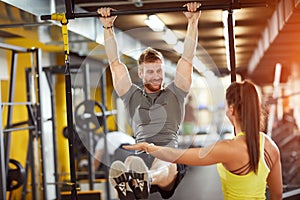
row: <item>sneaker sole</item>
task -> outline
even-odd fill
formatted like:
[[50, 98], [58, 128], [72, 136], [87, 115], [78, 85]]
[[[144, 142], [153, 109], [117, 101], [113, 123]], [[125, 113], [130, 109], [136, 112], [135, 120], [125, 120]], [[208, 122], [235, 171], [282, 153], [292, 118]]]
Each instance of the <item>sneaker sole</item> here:
[[135, 196], [128, 183], [128, 176], [127, 169], [122, 161], [116, 161], [112, 163], [112, 164], [109, 171], [109, 181], [112, 186], [117, 190], [118, 196], [120, 199], [121, 200], [131, 200], [135, 199]]
[[139, 185], [139, 187], [137, 187], [133, 188], [135, 196], [138, 199], [147, 199], [149, 195], [149, 190], [150, 186], [148, 185], [149, 183], [149, 175], [148, 168], [145, 164], [143, 160], [139, 157], [134, 156], [131, 161], [130, 165], [129, 166], [130, 172], [132, 179], [136, 180], [136, 181]]

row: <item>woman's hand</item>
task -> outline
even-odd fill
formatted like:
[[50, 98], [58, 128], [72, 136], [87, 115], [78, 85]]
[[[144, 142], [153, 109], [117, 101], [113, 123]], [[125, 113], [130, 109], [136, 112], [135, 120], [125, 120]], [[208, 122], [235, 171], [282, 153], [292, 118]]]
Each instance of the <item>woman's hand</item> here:
[[129, 145], [125, 145], [121, 146], [125, 149], [130, 150], [144, 151], [147, 152], [147, 149], [150, 144], [146, 142], [142, 142], [140, 143]]

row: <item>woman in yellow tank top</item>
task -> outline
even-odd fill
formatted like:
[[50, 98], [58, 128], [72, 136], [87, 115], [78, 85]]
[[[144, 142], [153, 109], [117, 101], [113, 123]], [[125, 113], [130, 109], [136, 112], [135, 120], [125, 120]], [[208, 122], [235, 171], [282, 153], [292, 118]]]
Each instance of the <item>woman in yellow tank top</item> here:
[[270, 137], [260, 131], [261, 120], [260, 105], [258, 94], [254, 85], [251, 81], [247, 80], [242, 82], [234, 82], [226, 89], [226, 99], [227, 103], [226, 110], [226, 115], [234, 127], [236, 135], [234, 139], [230, 140], [222, 140], [203, 148], [176, 149], [167, 147], [162, 147], [147, 143], [142, 143], [123, 147], [129, 149], [142, 150], [162, 160], [170, 162], [196, 166], [218, 164], [218, 170], [222, 184], [224, 199], [265, 199], [265, 193], [267, 185], [270, 192], [270, 198], [273, 200], [282, 199], [282, 180], [280, 156], [279, 150]]

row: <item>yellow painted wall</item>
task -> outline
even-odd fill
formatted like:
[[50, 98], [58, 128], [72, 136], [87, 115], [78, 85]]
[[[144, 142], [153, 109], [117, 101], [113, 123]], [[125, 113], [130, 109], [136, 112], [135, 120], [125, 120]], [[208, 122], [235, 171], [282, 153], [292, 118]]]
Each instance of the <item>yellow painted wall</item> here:
[[[66, 99], [65, 84], [65, 79], [64, 74], [59, 74], [61, 75], [54, 75], [55, 80], [56, 79], [54, 91], [55, 93], [55, 109], [56, 114], [55, 119], [56, 124], [57, 146], [57, 150], [58, 173], [61, 173], [59, 181], [69, 181], [70, 179], [70, 169], [69, 154], [68, 139], [63, 136], [63, 130], [67, 125]], [[62, 53], [60, 54], [56, 54], [56, 61], [57, 65], [64, 65], [64, 54]]]
[[59, 177], [61, 181], [69, 180], [70, 178], [69, 174], [70, 172], [69, 161], [69, 157], [68, 140], [64, 137], [63, 136], [63, 128], [67, 126], [66, 105], [65, 84], [65, 82], [64, 75], [57, 75], [56, 78], [55, 92], [56, 112], [55, 120], [56, 120], [57, 145], [58, 155], [58, 171], [63, 175]]

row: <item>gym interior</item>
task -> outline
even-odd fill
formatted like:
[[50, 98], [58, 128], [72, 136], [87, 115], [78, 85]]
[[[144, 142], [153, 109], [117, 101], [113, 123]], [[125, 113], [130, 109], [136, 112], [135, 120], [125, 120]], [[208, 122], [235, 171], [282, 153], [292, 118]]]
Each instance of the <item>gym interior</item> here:
[[[29, 0], [25, 1], [3, 0], [0, 3], [1, 12], [0, 17], [0, 103], [1, 107], [0, 128], [1, 132], [0, 143], [1, 178], [0, 183], [0, 199], [19, 200], [35, 200], [72, 199], [72, 193], [75, 187], [77, 199], [100, 199], [107, 200], [119, 198], [107, 179], [109, 169], [97, 170], [93, 168], [95, 146], [98, 140], [106, 137], [107, 132], [120, 131], [133, 135], [133, 130], [128, 123], [124, 105], [114, 90], [108, 60], [105, 53], [103, 37], [104, 31], [96, 12], [99, 7], [111, 7], [120, 11], [116, 20], [114, 28], [120, 49], [120, 58], [128, 67], [132, 81], [137, 84], [141, 84], [137, 71], [137, 56], [148, 46], [158, 49], [165, 56], [165, 83], [169, 83], [174, 77], [177, 62], [182, 52], [186, 23], [184, 16], [179, 8], [189, 1], [157, 0], [117, 0], [107, 1], [85, 0]], [[264, 130], [275, 142], [280, 150], [282, 167], [283, 199], [300, 199], [300, 55], [300, 0], [212, 0], [210, 1], [196, 1], [202, 4], [197, 48], [194, 60], [193, 81], [190, 92], [197, 121], [193, 126], [179, 128], [178, 142], [181, 147], [202, 147], [219, 140], [230, 139], [234, 136], [234, 130], [225, 114], [225, 91], [232, 81], [249, 79], [256, 85], [260, 95], [265, 118]], [[223, 199], [220, 182], [215, 165], [202, 167], [189, 167], [186, 176], [178, 187], [171, 200], [194, 199]], [[153, 24], [162, 26], [152, 27], [146, 21], [156, 17], [159, 21]], [[158, 194], [151, 194], [149, 199], [162, 199]], [[109, 166], [109, 155], [105, 155], [107, 159], [105, 165]]]

